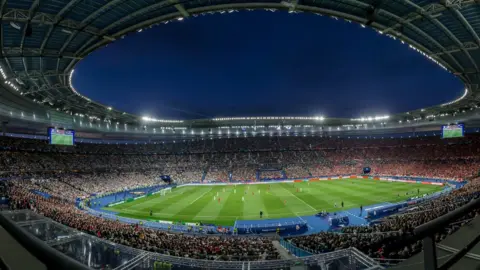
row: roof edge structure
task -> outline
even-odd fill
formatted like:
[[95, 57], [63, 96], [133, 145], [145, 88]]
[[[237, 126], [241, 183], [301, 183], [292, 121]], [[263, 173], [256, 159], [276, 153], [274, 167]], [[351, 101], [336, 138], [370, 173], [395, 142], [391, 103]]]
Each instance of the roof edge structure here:
[[[218, 128], [225, 126], [315, 126], [334, 129], [343, 127], [403, 125], [412, 126], [422, 123], [429, 124], [438, 122], [455, 121], [462, 115], [475, 116], [480, 103], [479, 86], [480, 40], [477, 27], [480, 18], [473, 12], [479, 8], [478, 2], [473, 0], [442, 0], [420, 5], [411, 0], [381, 1], [341, 0], [336, 1], [330, 0], [320, 2], [309, 0], [271, 1], [217, 1], [213, 4], [201, 0], [189, 1], [167, 0], [149, 4], [145, 2], [134, 7], [120, 0], [109, 0], [103, 5], [89, 5], [77, 0], [53, 1], [32, 0], [27, 9], [24, 1], [5, 0], [0, 2], [0, 11], [2, 16], [0, 73], [4, 80], [1, 88], [2, 98], [0, 113], [5, 119], [30, 121], [68, 128], [95, 129], [111, 132], [136, 129], [144, 132], [180, 128], [190, 129], [195, 127]], [[96, 102], [78, 92], [71, 83], [75, 65], [91, 53], [132, 33], [138, 33], [160, 24], [179, 23], [184, 20], [215, 13], [225, 14], [252, 10], [283, 11], [294, 13], [308, 12], [338, 20], [357, 23], [362, 27], [399, 41], [463, 81], [465, 85], [464, 94], [451, 102], [431, 107], [389, 116], [366, 116], [356, 119], [329, 118], [325, 116], [295, 117], [225, 117], [191, 120], [159, 119], [151, 117], [133, 115]]]

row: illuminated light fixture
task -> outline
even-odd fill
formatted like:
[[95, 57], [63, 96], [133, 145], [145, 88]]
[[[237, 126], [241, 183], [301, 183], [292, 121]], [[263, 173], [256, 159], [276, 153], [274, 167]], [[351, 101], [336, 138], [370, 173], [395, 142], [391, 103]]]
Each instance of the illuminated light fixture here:
[[357, 121], [364, 122], [369, 121], [367, 122], [376, 121], [382, 120], [389, 119], [389, 116], [387, 115], [383, 115], [385, 116], [366, 117], [365, 117], [354, 119], [350, 119], [353, 121]]
[[442, 107], [450, 105], [456, 103], [460, 101], [466, 97], [468, 93], [468, 89], [466, 87], [464, 93], [461, 97], [458, 97], [460, 98], [454, 100], [450, 102], [445, 103], [440, 105]]
[[153, 122], [170, 123], [183, 123], [183, 121], [181, 120], [169, 120], [157, 119], [145, 116], [141, 118], [143, 119], [141, 120], [148, 122]]
[[182, 17], [177, 18], [178, 21], [183, 21], [185, 19]]
[[75, 70], [73, 69], [72, 69], [69, 75], [69, 86], [76, 95], [90, 102], [92, 101], [88, 98], [82, 95], [73, 87], [72, 80], [73, 75]]
[[214, 121], [228, 121], [247, 120], [318, 120], [323, 121], [325, 118], [322, 116], [318, 117], [291, 117], [285, 116], [281, 117], [271, 116], [267, 116], [263, 117], [235, 117], [215, 118], [211, 119]]
[[112, 107], [107, 107], [108, 110], [112, 110]]

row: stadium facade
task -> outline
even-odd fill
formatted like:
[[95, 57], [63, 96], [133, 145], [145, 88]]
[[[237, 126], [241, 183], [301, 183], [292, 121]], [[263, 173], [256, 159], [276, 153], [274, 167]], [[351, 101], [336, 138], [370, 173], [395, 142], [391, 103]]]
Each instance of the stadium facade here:
[[[373, 135], [383, 133], [407, 133], [423, 131], [435, 132], [439, 125], [464, 121], [471, 127], [480, 126], [474, 119], [478, 118], [480, 99], [478, 92], [480, 55], [479, 50], [480, 41], [475, 25], [478, 18], [473, 11], [479, 7], [477, 1], [461, 0], [429, 1], [418, 3], [409, 0], [389, 1], [374, 5], [368, 1], [349, 0], [335, 1], [218, 1], [212, 2], [167, 0], [154, 3], [138, 3], [133, 7], [124, 1], [110, 0], [103, 5], [92, 5], [79, 1], [2, 1], [2, 57], [0, 62], [2, 81], [1, 86], [0, 113], [4, 128], [12, 132], [42, 135], [48, 126], [76, 129], [80, 137], [123, 137], [127, 135], [142, 138], [188, 138], [206, 136], [211, 137], [273, 135]], [[283, 11], [294, 13], [310, 12], [315, 14], [357, 23], [367, 31], [374, 31], [403, 43], [424, 56], [464, 82], [465, 88], [464, 94], [453, 101], [436, 106], [384, 117], [380, 116], [365, 116], [359, 119], [342, 119], [325, 116], [293, 117], [247, 117], [186, 120], [160, 119], [133, 115], [98, 103], [82, 95], [71, 83], [75, 65], [90, 53], [130, 34], [135, 34], [164, 23], [179, 23], [183, 20], [213, 13], [249, 12], [254, 10]]]

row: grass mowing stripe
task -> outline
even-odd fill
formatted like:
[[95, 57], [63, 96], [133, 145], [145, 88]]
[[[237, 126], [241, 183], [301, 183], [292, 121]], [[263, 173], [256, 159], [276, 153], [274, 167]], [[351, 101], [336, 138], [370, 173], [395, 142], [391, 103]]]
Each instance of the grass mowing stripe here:
[[191, 205], [204, 196], [209, 192], [211, 191], [211, 189], [205, 192], [194, 200], [195, 201], [193, 201], [188, 205]]
[[[217, 186], [193, 186], [177, 188], [165, 196], [154, 195], [106, 209], [117, 211], [123, 216], [145, 219], [149, 219], [149, 211], [153, 210], [155, 219], [179, 221], [202, 221], [222, 225], [233, 225], [236, 220], [246, 219], [251, 220], [260, 219], [259, 214], [260, 210], [264, 212], [264, 218], [279, 218], [312, 215], [321, 210], [334, 211], [347, 210], [360, 205], [366, 206], [376, 204], [380, 202], [398, 202], [417, 195], [417, 189], [421, 190], [421, 195], [442, 189], [442, 187], [431, 185], [419, 185], [408, 183], [377, 181], [362, 179], [345, 179], [329, 181], [261, 184], [257, 185]], [[212, 198], [217, 196], [217, 191], [222, 199], [220, 203]], [[340, 202], [344, 200], [344, 208], [340, 208]], [[241, 198], [245, 196], [245, 202], [242, 202]], [[271, 191], [266, 192], [269, 186]], [[237, 192], [232, 192], [235, 187]], [[297, 188], [302, 190], [297, 193]], [[337, 208], [333, 207], [336, 202]], [[287, 201], [286, 206], [283, 201]]]
[[230, 187], [226, 188], [226, 192], [228, 192], [229, 196], [224, 200], [222, 208], [218, 214], [219, 218], [225, 217], [231, 215], [233, 211], [231, 210], [233, 209], [237, 210], [233, 213], [242, 219], [244, 214], [244, 205], [245, 203], [241, 201], [242, 195], [244, 193], [243, 189], [243, 185], [238, 187]]
[[284, 187], [283, 184], [280, 184], [281, 187], [292, 195], [297, 199], [302, 202], [311, 209], [316, 211], [316, 209], [309, 204], [305, 202], [305, 201], [301, 199], [289, 190]]

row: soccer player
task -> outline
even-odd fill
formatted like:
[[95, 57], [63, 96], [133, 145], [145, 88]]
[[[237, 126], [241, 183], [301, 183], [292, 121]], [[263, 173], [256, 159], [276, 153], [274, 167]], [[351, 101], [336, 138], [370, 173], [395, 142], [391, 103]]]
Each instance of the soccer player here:
[[337, 203], [335, 201], [334, 206], [336, 209], [337, 207]]
[[221, 201], [221, 198], [218, 198], [218, 203], [222, 202]]
[[261, 194], [261, 190], [259, 188], [258, 193]]
[[342, 200], [341, 205], [342, 209], [344, 206], [344, 202]]
[[153, 211], [151, 209], [150, 211], [150, 216], [154, 215], [153, 214]]
[[284, 205], [288, 204], [287, 203], [286, 199], [285, 201], [284, 199]]
[[242, 202], [244, 202], [244, 197], [242, 195]]
[[252, 190], [252, 195], [254, 195], [254, 192]]
[[234, 189], [234, 194], [236, 194], [236, 189]]
[[263, 216], [263, 212], [261, 210], [260, 212], [260, 218], [264, 217]]
[[214, 196], [214, 202], [216, 200], [216, 196]]

